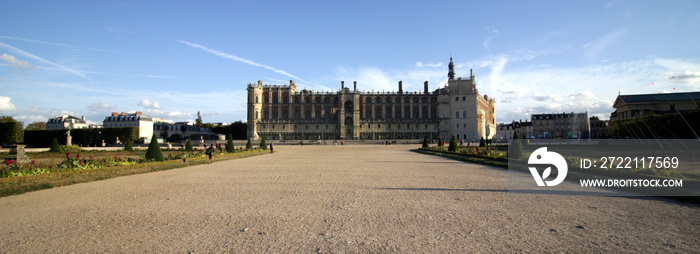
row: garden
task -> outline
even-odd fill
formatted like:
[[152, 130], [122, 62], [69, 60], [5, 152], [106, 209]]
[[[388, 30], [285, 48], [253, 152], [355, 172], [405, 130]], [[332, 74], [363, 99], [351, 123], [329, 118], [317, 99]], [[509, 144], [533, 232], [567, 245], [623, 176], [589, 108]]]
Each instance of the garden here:
[[[110, 178], [119, 176], [143, 173], [184, 167], [208, 163], [208, 157], [203, 150], [194, 150], [190, 141], [183, 150], [170, 149], [161, 149], [157, 142], [152, 142], [147, 150], [133, 149], [129, 140], [123, 150], [116, 151], [96, 150], [84, 150], [76, 146], [59, 146], [55, 141], [49, 152], [27, 153], [27, 159], [22, 161], [6, 160], [0, 165], [0, 196], [13, 195], [35, 190]], [[260, 147], [253, 148], [249, 141], [246, 147], [234, 147], [230, 137], [226, 146], [215, 150], [213, 160], [218, 161], [241, 158], [263, 154], [267, 148], [263, 142]]]

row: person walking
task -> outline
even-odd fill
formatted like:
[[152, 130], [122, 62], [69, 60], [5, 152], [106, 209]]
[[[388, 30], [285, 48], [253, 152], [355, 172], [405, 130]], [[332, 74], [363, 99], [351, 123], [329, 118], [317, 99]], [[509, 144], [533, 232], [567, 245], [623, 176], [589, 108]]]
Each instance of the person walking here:
[[213, 146], [213, 144], [211, 144], [209, 148], [206, 151], [207, 156], [208, 154], [209, 159], [208, 163], [211, 164], [212, 162], [212, 158], [215, 150]]

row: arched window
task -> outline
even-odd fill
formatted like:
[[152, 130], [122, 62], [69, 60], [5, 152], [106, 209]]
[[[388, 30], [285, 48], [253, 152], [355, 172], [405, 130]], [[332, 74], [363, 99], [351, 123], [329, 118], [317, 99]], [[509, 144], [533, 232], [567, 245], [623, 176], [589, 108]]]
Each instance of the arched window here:
[[463, 116], [461, 117], [466, 118], [467, 116], [467, 112], [465, 111], [463, 111]]
[[345, 125], [347, 126], [351, 126], [353, 125], [353, 121], [352, 117], [346, 117], [345, 120]]
[[257, 100], [259, 100], [258, 96], [255, 96], [255, 103], [259, 103], [259, 101]]
[[345, 111], [346, 113], [353, 112], [354, 108], [353, 103], [352, 101], [349, 101], [345, 102]]
[[461, 112], [457, 111], [456, 112], [456, 118], [459, 118], [459, 113]]

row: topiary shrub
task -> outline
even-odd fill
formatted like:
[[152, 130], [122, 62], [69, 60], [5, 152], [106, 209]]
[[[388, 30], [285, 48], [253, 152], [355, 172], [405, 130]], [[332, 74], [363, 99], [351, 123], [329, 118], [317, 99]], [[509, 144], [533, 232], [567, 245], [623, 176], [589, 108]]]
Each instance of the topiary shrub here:
[[486, 145], [485, 141], [483, 137], [482, 136], [480, 142], [479, 146], [481, 147], [485, 147]]
[[248, 138], [246, 145], [246, 149], [252, 149], [252, 143], [250, 138]]
[[57, 138], [53, 138], [51, 147], [50, 148], [49, 152], [53, 152], [60, 153], [62, 152], [61, 146], [58, 143]]
[[188, 151], [194, 151], [193, 146], [189, 138], [188, 138], [185, 146], [185, 150]]
[[513, 159], [518, 160], [522, 158], [523, 153], [523, 149], [521, 140], [519, 140], [519, 136], [517, 132], [518, 131], [514, 131], [513, 138], [511, 141], [511, 146], [512, 146], [509, 150], [509, 154], [507, 155]]
[[457, 142], [454, 134], [453, 133], [451, 140], [449, 144], [448, 151], [452, 152], [456, 152], [458, 147], [458, 143]]
[[428, 142], [428, 138], [426, 135], [423, 140], [422, 148], [429, 148]]
[[267, 145], [265, 141], [265, 137], [263, 136], [261, 139], [259, 147], [264, 150], [267, 150]]
[[440, 136], [438, 139], [438, 147], [444, 147], [444, 144], [442, 139], [441, 138]]
[[132, 140], [131, 139], [127, 139], [124, 149], [126, 151], [133, 151], [132, 142]]
[[144, 157], [148, 160], [159, 161], [163, 161], [164, 159], [163, 154], [157, 140], [156, 134], [154, 133], [147, 151]]
[[225, 150], [230, 153], [234, 152], [235, 150], [234, 143], [233, 145], [232, 135], [229, 134], [227, 137], [227, 143], [225, 147]]

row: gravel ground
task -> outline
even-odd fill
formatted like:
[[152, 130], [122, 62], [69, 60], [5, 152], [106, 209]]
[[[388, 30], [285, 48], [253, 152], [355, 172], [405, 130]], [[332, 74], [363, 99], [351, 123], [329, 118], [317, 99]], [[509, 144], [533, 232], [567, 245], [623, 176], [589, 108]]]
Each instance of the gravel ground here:
[[392, 252], [462, 253], [467, 252], [697, 252], [700, 248], [700, 207], [662, 199], [611, 197], [561, 196], [528, 196], [508, 195], [506, 170], [409, 152], [417, 145], [341, 145], [335, 146], [277, 146], [273, 154], [80, 184], [0, 198], [0, 253], [73, 252], [218, 252], [259, 253], [319, 252], [323, 253]]

